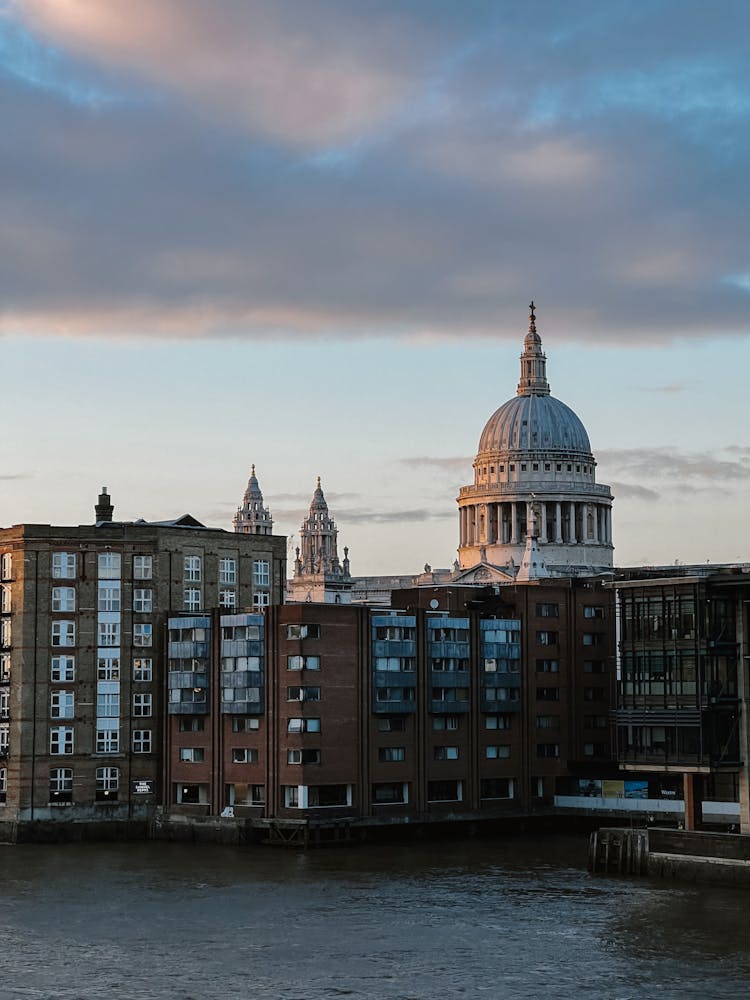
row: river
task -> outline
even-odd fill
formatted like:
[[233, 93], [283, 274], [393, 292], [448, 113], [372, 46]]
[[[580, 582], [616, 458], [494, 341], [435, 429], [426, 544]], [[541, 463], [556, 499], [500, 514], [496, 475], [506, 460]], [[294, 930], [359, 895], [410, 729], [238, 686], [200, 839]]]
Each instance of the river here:
[[435, 841], [404, 845], [363, 846], [301, 853], [265, 847], [237, 848], [164, 844], [81, 845], [0, 847], [2, 898], [0, 914], [0, 998], [104, 998], [191, 1000], [222, 998], [441, 1000], [445, 998], [533, 998], [617, 1000], [745, 998], [750, 995], [750, 894], [743, 890], [589, 876], [585, 870], [585, 839], [558, 837]]

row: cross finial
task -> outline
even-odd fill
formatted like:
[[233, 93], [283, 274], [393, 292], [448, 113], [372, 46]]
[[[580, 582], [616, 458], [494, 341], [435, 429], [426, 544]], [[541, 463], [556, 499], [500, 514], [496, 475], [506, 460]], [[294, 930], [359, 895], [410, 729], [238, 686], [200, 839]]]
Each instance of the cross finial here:
[[529, 329], [530, 332], [536, 332], [535, 319], [535, 305], [533, 299], [530, 304]]
[[321, 478], [318, 474], [317, 479], [317, 488], [321, 488]]
[[254, 476], [255, 474], [255, 466], [254, 462], [251, 466], [251, 475]]

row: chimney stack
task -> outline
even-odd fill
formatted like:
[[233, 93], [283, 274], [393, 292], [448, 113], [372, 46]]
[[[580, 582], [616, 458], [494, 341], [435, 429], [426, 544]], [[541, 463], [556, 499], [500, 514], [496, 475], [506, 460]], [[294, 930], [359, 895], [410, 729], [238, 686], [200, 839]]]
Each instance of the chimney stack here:
[[95, 517], [96, 523], [105, 522], [111, 522], [113, 519], [113, 514], [114, 508], [112, 504], [106, 487], [103, 487], [98, 499], [98, 502], [95, 506]]

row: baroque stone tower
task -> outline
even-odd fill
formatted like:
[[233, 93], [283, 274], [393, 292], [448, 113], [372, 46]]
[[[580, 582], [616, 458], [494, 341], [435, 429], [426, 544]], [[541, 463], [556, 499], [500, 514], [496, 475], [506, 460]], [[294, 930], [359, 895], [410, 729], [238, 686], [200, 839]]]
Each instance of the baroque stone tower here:
[[336, 603], [351, 603], [351, 591], [353, 584], [350, 573], [348, 549], [344, 549], [344, 563], [339, 561], [337, 546], [338, 530], [332, 518], [318, 477], [308, 514], [300, 529], [301, 547], [297, 547], [294, 568], [294, 574], [287, 587], [288, 601], [293, 602]]
[[242, 504], [238, 509], [233, 519], [235, 532], [259, 535], [272, 535], [273, 521], [269, 509], [265, 507], [262, 495], [255, 472], [254, 463], [251, 467], [251, 474], [243, 498]]

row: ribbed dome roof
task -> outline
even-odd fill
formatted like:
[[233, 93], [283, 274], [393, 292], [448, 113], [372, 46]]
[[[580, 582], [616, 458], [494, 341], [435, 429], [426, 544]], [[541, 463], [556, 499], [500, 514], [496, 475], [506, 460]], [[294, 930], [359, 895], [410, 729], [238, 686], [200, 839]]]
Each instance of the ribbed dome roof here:
[[564, 403], [550, 395], [518, 395], [505, 403], [490, 417], [481, 435], [478, 450], [479, 454], [487, 452], [522, 451], [554, 451], [579, 453], [591, 459], [591, 448], [587, 432], [577, 415]]

